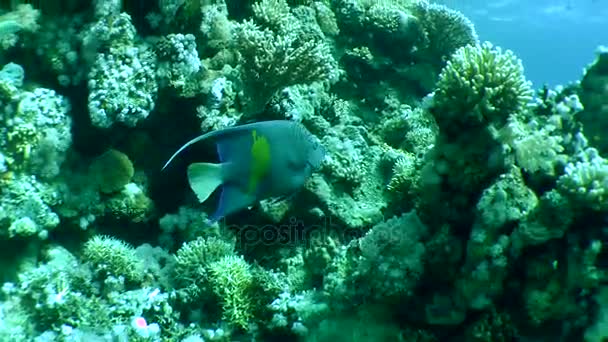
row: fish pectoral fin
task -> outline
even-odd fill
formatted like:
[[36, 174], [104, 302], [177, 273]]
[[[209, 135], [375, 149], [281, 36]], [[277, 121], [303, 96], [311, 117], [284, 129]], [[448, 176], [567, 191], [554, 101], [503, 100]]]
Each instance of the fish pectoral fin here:
[[187, 173], [190, 186], [201, 203], [208, 199], [215, 189], [221, 185], [223, 181], [222, 179], [221, 164], [203, 163], [193, 163], [188, 166]]

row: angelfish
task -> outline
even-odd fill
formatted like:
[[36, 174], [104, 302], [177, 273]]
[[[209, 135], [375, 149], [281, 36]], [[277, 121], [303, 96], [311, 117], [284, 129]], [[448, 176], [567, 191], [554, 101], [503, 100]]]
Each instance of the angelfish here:
[[266, 198], [288, 196], [301, 188], [308, 177], [319, 168], [325, 156], [325, 150], [314, 136], [300, 123], [286, 120], [276, 120], [251, 123], [214, 131], [201, 135], [189, 141], [173, 154], [163, 167], [164, 170], [178, 154], [191, 145], [204, 140], [211, 139], [215, 142], [220, 163], [216, 164], [201, 162], [190, 164], [187, 169], [187, 175], [190, 186], [201, 204], [220, 186], [221, 192], [218, 207], [210, 220], [214, 221], [251, 206], [255, 203]]

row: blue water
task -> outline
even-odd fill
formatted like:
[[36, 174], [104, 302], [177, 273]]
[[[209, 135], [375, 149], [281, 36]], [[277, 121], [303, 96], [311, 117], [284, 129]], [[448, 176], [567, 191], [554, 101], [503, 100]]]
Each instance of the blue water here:
[[594, 60], [594, 52], [599, 45], [608, 45], [608, 0], [445, 0], [436, 2], [445, 4], [462, 12], [473, 21], [480, 39], [492, 41], [496, 45], [513, 50], [523, 61], [527, 77], [536, 87], [546, 84], [553, 86], [579, 80], [585, 66]]

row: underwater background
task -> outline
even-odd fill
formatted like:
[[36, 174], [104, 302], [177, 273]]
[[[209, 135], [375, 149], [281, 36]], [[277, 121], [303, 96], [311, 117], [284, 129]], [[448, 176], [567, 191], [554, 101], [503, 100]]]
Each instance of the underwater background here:
[[440, 0], [436, 2], [444, 4], [463, 13], [475, 23], [475, 27], [481, 39], [491, 41], [496, 44], [514, 51], [522, 60], [526, 73], [526, 77], [537, 87], [547, 84], [553, 86], [569, 83], [580, 78], [583, 69], [593, 57], [594, 48], [606, 43], [606, 33], [608, 29], [608, 3], [604, 0], [538, 0], [534, 1], [512, 0], [483, 1], [479, 0]]
[[[0, 5], [0, 341], [416, 341], [608, 341], [608, 46], [608, 3], [602, 0], [560, 1], [524, 1], [324, 0], [171, 0], [2, 1]], [[188, 180], [189, 164], [222, 161], [213, 143], [201, 142], [189, 147], [164, 170], [165, 162], [186, 142], [202, 134], [269, 119], [297, 121], [319, 141], [325, 153], [323, 163], [289, 196], [269, 197], [218, 221], [209, 220], [221, 196], [218, 191], [201, 204]], [[273, 150], [293, 151], [295, 144], [280, 142]], [[243, 154], [255, 160], [254, 147], [243, 145]]]

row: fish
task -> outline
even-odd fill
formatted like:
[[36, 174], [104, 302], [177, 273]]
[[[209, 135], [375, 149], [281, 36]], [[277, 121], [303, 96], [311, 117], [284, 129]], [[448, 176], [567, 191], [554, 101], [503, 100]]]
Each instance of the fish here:
[[264, 199], [275, 197], [286, 197], [297, 192], [314, 171], [319, 169], [327, 152], [318, 139], [307, 130], [301, 123], [287, 120], [272, 120], [252, 123], [212, 131], [194, 138], [186, 143], [174, 153], [161, 169], [164, 170], [183, 150], [196, 143], [206, 140], [215, 141], [219, 163], [196, 162], [189, 165], [187, 169], [187, 176], [190, 187], [202, 204], [217, 188], [221, 188], [221, 194], [215, 213], [208, 219], [212, 222], [247, 208]]

